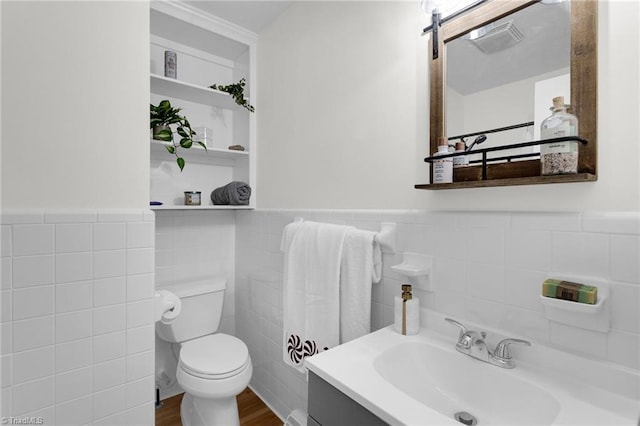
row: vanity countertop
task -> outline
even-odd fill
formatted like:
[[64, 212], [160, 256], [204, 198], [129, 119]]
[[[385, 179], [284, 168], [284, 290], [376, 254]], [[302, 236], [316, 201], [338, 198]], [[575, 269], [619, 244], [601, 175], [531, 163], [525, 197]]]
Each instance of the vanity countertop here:
[[[390, 326], [308, 358], [304, 364], [315, 374], [386, 422], [393, 425], [460, 424], [449, 415], [445, 415], [405, 393], [382, 377], [375, 368], [375, 360], [386, 351], [403, 344], [412, 343], [433, 345], [440, 351], [450, 351], [450, 357], [467, 357], [472, 369], [487, 369], [484, 373], [500, 375], [508, 374], [550, 394], [559, 404], [559, 412], [551, 424], [591, 424], [612, 425], [616, 424], [637, 425], [639, 413], [640, 376], [637, 371], [581, 358], [538, 345], [513, 353], [518, 366], [512, 370], [502, 369], [468, 357], [455, 351], [456, 330], [451, 329], [451, 339], [433, 330], [422, 328], [418, 334], [411, 336], [402, 336]], [[563, 373], [563, 363], [573, 363], [567, 370], [589, 372], [588, 377], [578, 379]], [[474, 377], [456, 377], [456, 371], [450, 371], [451, 379], [462, 383]], [[554, 367], [544, 365], [554, 359]], [[536, 348], [525, 357], [526, 349]]]

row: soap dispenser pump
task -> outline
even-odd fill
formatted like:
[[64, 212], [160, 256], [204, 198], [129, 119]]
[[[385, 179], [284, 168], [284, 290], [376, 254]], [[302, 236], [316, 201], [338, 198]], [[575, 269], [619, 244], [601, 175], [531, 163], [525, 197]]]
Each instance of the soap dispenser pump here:
[[409, 335], [416, 334], [419, 330], [419, 302], [417, 298], [413, 298], [412, 291], [412, 286], [409, 284], [403, 284], [401, 287], [402, 292], [400, 297], [396, 296], [395, 299], [395, 316], [394, 327], [396, 331], [404, 335]]

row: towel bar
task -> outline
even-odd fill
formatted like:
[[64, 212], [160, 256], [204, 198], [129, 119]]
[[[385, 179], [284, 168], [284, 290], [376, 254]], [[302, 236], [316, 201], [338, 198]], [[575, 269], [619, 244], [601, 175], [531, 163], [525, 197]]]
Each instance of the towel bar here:
[[[383, 252], [396, 253], [396, 223], [390, 222], [382, 222], [380, 225], [380, 231], [376, 234], [375, 239], [381, 246]], [[294, 217], [294, 223], [298, 223], [303, 221], [303, 217]]]

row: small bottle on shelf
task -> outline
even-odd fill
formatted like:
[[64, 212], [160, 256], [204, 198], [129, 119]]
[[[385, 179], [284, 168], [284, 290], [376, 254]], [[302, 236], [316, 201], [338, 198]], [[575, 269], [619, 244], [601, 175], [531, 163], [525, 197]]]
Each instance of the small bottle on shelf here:
[[[549, 144], [540, 145], [541, 175], [574, 174], [578, 172], [578, 142], [572, 141], [566, 141]], [[564, 96], [553, 97], [552, 115], [545, 119], [541, 124], [541, 137], [543, 140], [571, 136], [578, 136], [578, 120], [576, 116], [567, 112], [568, 105], [564, 105]]]
[[[453, 158], [453, 168], [464, 167], [469, 165], [468, 155], [460, 155]], [[464, 142], [455, 142], [455, 149], [454, 153], [462, 153], [466, 151], [466, 146]]]
[[[433, 161], [433, 183], [453, 183], [453, 158], [451, 157]], [[438, 140], [438, 152], [433, 155], [435, 156], [444, 155], [449, 154], [449, 148], [446, 138], [440, 137]]]

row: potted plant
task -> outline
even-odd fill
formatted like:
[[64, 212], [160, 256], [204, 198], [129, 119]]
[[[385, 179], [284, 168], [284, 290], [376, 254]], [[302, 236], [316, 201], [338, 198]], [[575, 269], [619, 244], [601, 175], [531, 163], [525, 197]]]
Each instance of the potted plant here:
[[238, 105], [240, 105], [247, 109], [250, 112], [254, 112], [255, 108], [247, 102], [247, 101], [244, 97], [244, 87], [246, 83], [245, 77], [243, 78], [237, 83], [224, 86], [221, 86], [214, 84], [208, 87], [215, 90], [223, 91], [230, 94]]
[[[181, 108], [173, 108], [168, 100], [162, 100], [157, 106], [150, 103], [150, 128], [153, 132], [153, 139], [167, 142], [171, 142], [171, 145], [164, 145], [168, 152], [176, 156], [176, 161], [181, 172], [185, 165], [185, 161], [178, 153], [178, 148], [183, 148], [187, 149], [191, 148], [194, 142], [193, 137], [197, 134], [192, 129], [188, 120], [183, 116], [179, 114]], [[181, 137], [177, 144], [174, 139], [174, 131], [171, 126], [175, 126], [175, 132]], [[197, 143], [206, 150], [206, 145], [199, 141], [194, 141]]]

